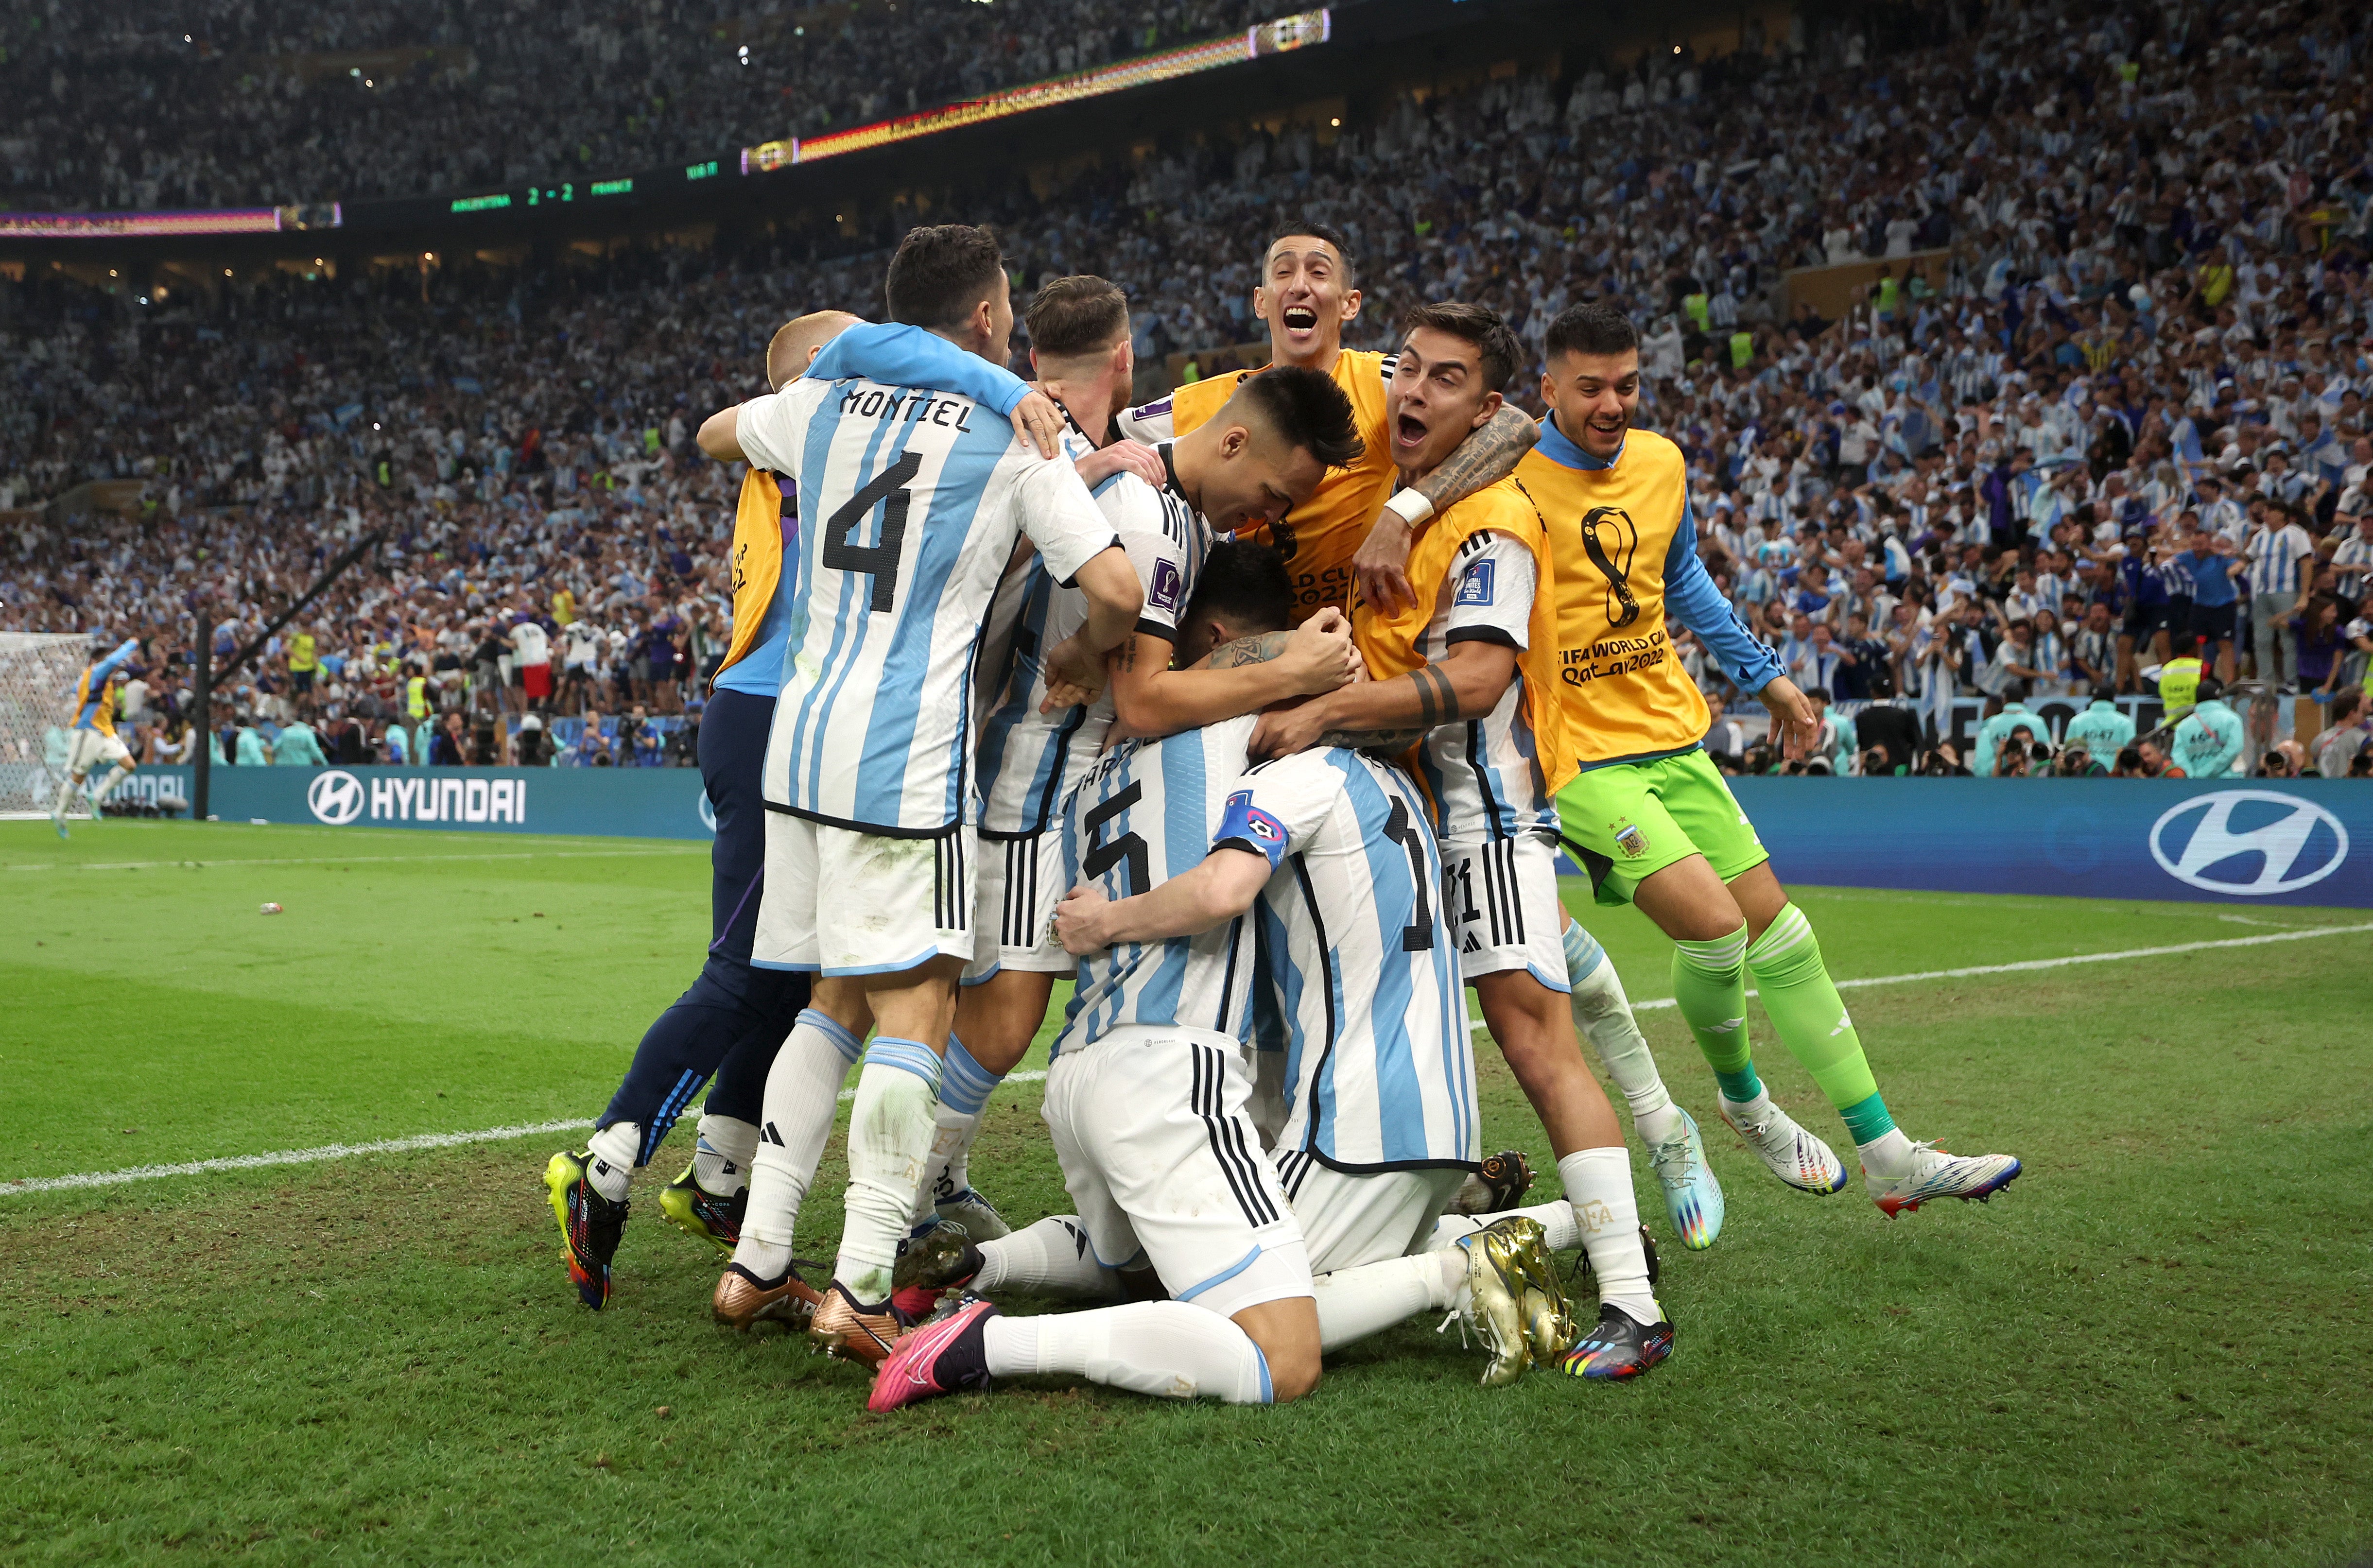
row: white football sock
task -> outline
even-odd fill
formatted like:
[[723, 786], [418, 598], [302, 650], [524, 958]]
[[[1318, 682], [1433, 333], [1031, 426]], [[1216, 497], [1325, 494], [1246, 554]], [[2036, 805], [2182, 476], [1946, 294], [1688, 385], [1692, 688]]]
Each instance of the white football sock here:
[[1466, 1254], [1454, 1248], [1446, 1251], [1428, 1251], [1319, 1275], [1314, 1281], [1323, 1352], [1329, 1352], [1429, 1310], [1447, 1310], [1455, 1305], [1467, 1276]]
[[131, 774], [132, 769], [119, 766], [111, 770], [93, 793], [91, 803], [92, 813], [97, 814], [107, 795], [120, 783]]
[[789, 1266], [795, 1223], [836, 1117], [838, 1093], [848, 1069], [862, 1052], [859, 1039], [827, 1015], [811, 1008], [802, 1012], [774, 1059], [762, 1097], [763, 1125], [750, 1164], [750, 1196], [734, 1261], [760, 1279], [777, 1280]]
[[588, 1141], [588, 1180], [603, 1198], [614, 1202], [626, 1198], [631, 1175], [641, 1142], [641, 1129], [637, 1124], [616, 1121], [594, 1133]]
[[[968, 1188], [968, 1156], [988, 1101], [1006, 1076], [985, 1069], [953, 1035], [950, 1036], [941, 1084], [941, 1106], [936, 1115], [930, 1177], [925, 1183], [921, 1201], [927, 1207]], [[918, 1223], [927, 1216], [918, 1212]]]
[[856, 1092], [848, 1142], [849, 1174], [842, 1239], [834, 1275], [860, 1304], [886, 1301], [892, 1293], [892, 1270], [901, 1244], [906, 1239], [933, 1138], [941, 1058], [920, 1042], [877, 1035], [866, 1052]]
[[1636, 1131], [1645, 1146], [1675, 1137], [1682, 1125], [1631, 1007], [1614, 964], [1578, 921], [1570, 921], [1562, 933], [1572, 1012], [1577, 1030], [1587, 1039], [1629, 1103]]
[[60, 782], [52, 815], [63, 816], [69, 807], [75, 790], [81, 780], [69, 777]]
[[968, 1288], [987, 1293], [1003, 1287], [1030, 1293], [1074, 1299], [1110, 1299], [1121, 1293], [1116, 1271], [1099, 1264], [1081, 1224], [1073, 1217], [1049, 1217], [1001, 1238], [978, 1244], [984, 1265]]
[[1865, 1171], [1885, 1180], [1898, 1177], [1909, 1173], [1914, 1152], [1911, 1142], [1899, 1128], [1891, 1128], [1887, 1133], [1868, 1143], [1855, 1145], [1861, 1163]]
[[1642, 1323], [1654, 1324], [1662, 1315], [1648, 1280], [1628, 1149], [1616, 1147], [1581, 1150], [1559, 1161], [1559, 1170], [1598, 1286], [1600, 1301], [1615, 1303]]
[[1530, 1218], [1542, 1225], [1551, 1251], [1567, 1251], [1580, 1248], [1584, 1244], [1583, 1233], [1571, 1204], [1561, 1199], [1547, 1204], [1472, 1216], [1447, 1214], [1439, 1219], [1425, 1246], [1429, 1252], [1453, 1247], [1460, 1238], [1478, 1232], [1497, 1220], [1512, 1217]]
[[1148, 1302], [1081, 1312], [1023, 1318], [997, 1316], [983, 1329], [988, 1369], [992, 1376], [1066, 1375], [1150, 1396], [1178, 1398], [1210, 1396], [1235, 1404], [1269, 1403], [1271, 1393], [1266, 1361], [1256, 1343], [1231, 1319], [1182, 1302]]
[[751, 1122], [706, 1113], [699, 1118], [692, 1171], [694, 1182], [711, 1196], [729, 1197], [748, 1184], [750, 1167], [759, 1141], [759, 1129]]

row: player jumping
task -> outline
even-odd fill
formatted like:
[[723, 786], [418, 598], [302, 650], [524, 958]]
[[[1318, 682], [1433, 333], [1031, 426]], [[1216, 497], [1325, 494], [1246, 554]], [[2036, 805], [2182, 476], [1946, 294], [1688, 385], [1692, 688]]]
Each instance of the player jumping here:
[[1763, 702], [1793, 754], [1813, 738], [1815, 713], [1771, 653], [1741, 627], [1697, 557], [1683, 454], [1667, 438], [1631, 428], [1641, 384], [1637, 332], [1619, 310], [1586, 304], [1567, 309], [1548, 329], [1542, 397], [1551, 411], [1517, 475], [1545, 518], [1557, 576], [1560, 673], [1581, 770], [1556, 796], [1563, 834], [1589, 872], [1601, 905], [1633, 904], [1676, 942], [1672, 976], [1676, 1003], [1720, 1082], [1720, 1114], [1783, 1182], [1809, 1192], [1836, 1192], [1847, 1179], [1837, 1154], [1773, 1104], [1754, 1070], [1746, 1022], [1746, 978], [1751, 975], [1774, 1030], [1839, 1110], [1857, 1148], [1870, 1197], [1890, 1216], [1937, 1197], [1986, 1198], [2020, 1173], [2011, 1155], [1958, 1156], [1907, 1138], [1894, 1124], [1807, 920], [1771, 872], [1768, 853], [1702, 748], [1709, 709], [1670, 649], [1667, 618], [1693, 632], [1736, 685]]

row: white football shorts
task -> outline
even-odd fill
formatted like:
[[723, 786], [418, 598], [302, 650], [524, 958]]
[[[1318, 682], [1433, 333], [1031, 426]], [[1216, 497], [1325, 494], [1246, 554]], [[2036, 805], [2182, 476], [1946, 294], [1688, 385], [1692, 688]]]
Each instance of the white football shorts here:
[[976, 877], [974, 927], [979, 937], [976, 956], [964, 976], [964, 984], [976, 984], [1005, 969], [1070, 977], [1079, 961], [1065, 950], [1053, 932], [1053, 914], [1065, 892], [1060, 828], [1017, 837], [983, 838], [983, 860]]
[[932, 838], [868, 835], [769, 809], [761, 900], [753, 939], [752, 963], [758, 967], [811, 971], [829, 977], [900, 973], [941, 956], [973, 959], [975, 828], [966, 824]]
[[1297, 1151], [1279, 1157], [1277, 1164], [1305, 1236], [1311, 1271], [1316, 1276], [1424, 1250], [1439, 1217], [1448, 1209], [1467, 1172], [1450, 1167], [1353, 1174], [1336, 1170]]
[[1251, 1086], [1245, 1047], [1232, 1036], [1201, 1030], [1124, 1025], [1086, 1047], [1063, 1050], [1048, 1067], [1043, 1114], [1078, 1215], [1099, 1261], [1112, 1268], [1152, 1267], [1171, 1296], [1227, 1316], [1265, 1302], [1312, 1294], [1311, 1271], [1302, 1229], [1245, 1111]]
[[1543, 985], [1561, 993], [1569, 992], [1561, 937], [1566, 917], [1557, 890], [1555, 842], [1546, 837], [1531, 834], [1472, 843], [1443, 844], [1444, 915], [1459, 953], [1463, 977], [1469, 982], [1482, 976], [1517, 969], [1528, 969]]
[[87, 777], [103, 763], [130, 764], [132, 759], [128, 747], [119, 738], [96, 729], [79, 729], [73, 731], [69, 748], [67, 767], [69, 774]]

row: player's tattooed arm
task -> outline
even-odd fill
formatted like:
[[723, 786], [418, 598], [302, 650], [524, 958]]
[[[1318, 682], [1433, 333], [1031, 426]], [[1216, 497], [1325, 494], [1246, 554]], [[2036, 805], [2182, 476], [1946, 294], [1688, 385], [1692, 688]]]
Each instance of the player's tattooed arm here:
[[1358, 683], [1292, 708], [1265, 714], [1249, 747], [1255, 756], [1280, 755], [1322, 744], [1352, 743], [1368, 750], [1400, 750], [1439, 726], [1482, 717], [1494, 708], [1515, 675], [1516, 649], [1502, 644], [1477, 640], [1454, 644], [1443, 660], [1385, 682]]
[[1193, 669], [1171, 669], [1171, 646], [1163, 639], [1140, 631], [1116, 662], [1113, 687], [1116, 713], [1114, 736], [1160, 737], [1261, 710], [1273, 703], [1340, 686], [1361, 672], [1360, 659], [1342, 613], [1329, 607], [1289, 633], [1281, 631], [1237, 639], [1223, 645]]
[[[1539, 440], [1538, 424], [1515, 406], [1505, 404], [1486, 423], [1471, 432], [1441, 465], [1410, 486], [1428, 517], [1513, 474], [1524, 455]], [[1387, 505], [1352, 560], [1355, 584], [1361, 598], [1385, 614], [1397, 614], [1415, 603], [1405, 570], [1416, 528], [1397, 506]]]

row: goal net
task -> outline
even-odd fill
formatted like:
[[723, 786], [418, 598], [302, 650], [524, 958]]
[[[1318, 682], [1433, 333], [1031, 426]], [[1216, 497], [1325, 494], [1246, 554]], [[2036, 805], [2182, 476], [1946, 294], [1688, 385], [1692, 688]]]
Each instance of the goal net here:
[[0, 632], [0, 817], [45, 816], [66, 766], [75, 685], [89, 661], [88, 639], [81, 635]]

